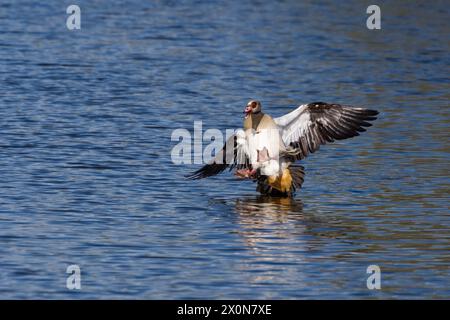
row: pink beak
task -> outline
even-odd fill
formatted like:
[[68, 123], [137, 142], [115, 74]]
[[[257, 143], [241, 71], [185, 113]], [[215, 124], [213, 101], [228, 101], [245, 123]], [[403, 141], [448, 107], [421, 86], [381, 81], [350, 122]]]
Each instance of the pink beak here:
[[246, 108], [245, 108], [243, 113], [247, 114], [251, 112], [252, 108], [250, 106], [246, 106]]

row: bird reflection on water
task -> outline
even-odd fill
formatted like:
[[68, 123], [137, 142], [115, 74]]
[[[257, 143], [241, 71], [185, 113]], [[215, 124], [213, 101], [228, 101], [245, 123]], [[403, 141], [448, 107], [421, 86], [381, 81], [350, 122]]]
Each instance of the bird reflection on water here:
[[237, 199], [235, 209], [242, 216], [248, 216], [246, 215], [255, 216], [255, 215], [262, 216], [269, 216], [277, 220], [284, 221], [290, 216], [295, 219], [295, 215], [301, 216], [303, 208], [303, 202], [299, 199], [288, 197], [279, 197], [259, 196], [251, 198], [241, 198]]
[[[235, 200], [234, 209], [237, 215], [237, 229], [250, 255], [246, 263], [239, 267], [242, 272], [252, 271], [251, 283], [256, 284], [276, 282], [281, 283], [295, 273], [297, 283], [302, 283], [307, 287], [310, 280], [317, 276], [314, 271], [314, 277], [304, 271], [305, 265], [326, 260], [332, 267], [344, 263], [350, 258], [355, 258], [351, 255], [339, 254], [331, 254], [325, 257], [321, 253], [331, 246], [353, 246], [357, 247], [356, 251], [363, 254], [377, 250], [370, 245], [360, 245], [354, 242], [355, 238], [366, 238], [370, 237], [366, 226], [363, 222], [346, 217], [334, 212], [305, 209], [303, 201], [297, 198], [256, 196], [258, 197], [242, 197]], [[335, 270], [331, 268], [320, 271], [322, 275]]]
[[[239, 198], [235, 200], [234, 210], [237, 214], [237, 222], [239, 226], [239, 233], [243, 238], [250, 249], [267, 253], [276, 247], [278, 252], [281, 250], [289, 250], [287, 244], [293, 241], [300, 235], [304, 233], [305, 224], [300, 222], [304, 219], [303, 210], [303, 204], [301, 200], [293, 198], [279, 197], [256, 196], [252, 197]], [[279, 259], [279, 257], [271, 255], [265, 255], [266, 259]]]
[[[302, 201], [296, 198], [280, 197], [254, 196], [256, 197], [245, 197], [236, 199], [234, 205], [234, 209], [237, 214], [238, 233], [242, 238], [249, 252], [251, 258], [247, 260], [247, 263], [240, 266], [242, 272], [249, 270], [253, 271], [250, 281], [254, 284], [268, 283], [282, 281], [279, 277], [279, 273], [290, 273], [298, 265], [304, 262], [304, 257], [303, 253], [306, 248], [306, 241], [300, 239], [305, 230], [305, 224], [301, 222], [304, 218]], [[295, 241], [298, 245], [293, 251], [291, 244]], [[303, 278], [303, 273], [297, 273], [298, 277]]]
[[[341, 215], [337, 215], [332, 212], [317, 212], [304, 209], [304, 202], [298, 198], [292, 197], [278, 197], [256, 196], [254, 197], [242, 197], [235, 200], [234, 206], [234, 210], [237, 214], [237, 222], [240, 228], [239, 234], [243, 236], [247, 244], [252, 248], [263, 247], [267, 248], [272, 247], [276, 248], [278, 252], [283, 249], [282, 243], [286, 244], [285, 250], [289, 250], [292, 242], [304, 242], [304, 250], [314, 250], [328, 243], [330, 239], [343, 239], [351, 242], [355, 234], [366, 234], [367, 230], [365, 225], [361, 221], [353, 220]], [[298, 245], [295, 251], [302, 250]]]

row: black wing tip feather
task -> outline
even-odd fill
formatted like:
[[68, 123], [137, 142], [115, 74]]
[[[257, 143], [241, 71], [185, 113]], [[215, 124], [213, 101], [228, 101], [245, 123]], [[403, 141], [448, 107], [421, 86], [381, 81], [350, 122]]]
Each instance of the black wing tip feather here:
[[185, 175], [184, 174], [185, 179], [192, 180], [197, 180], [203, 178], [203, 176], [205, 172], [205, 167], [203, 167], [189, 174]]
[[202, 178], [198, 176], [198, 171], [195, 171], [195, 172], [185, 175], [184, 176], [185, 179], [190, 180], [197, 180]]
[[199, 176], [199, 170], [198, 170], [194, 172], [189, 174], [184, 175], [184, 178], [188, 180], [197, 180], [202, 178], [200, 177]]
[[357, 108], [350, 106], [342, 106], [342, 112], [340, 120], [340, 123], [336, 123], [336, 127], [341, 134], [335, 137], [338, 140], [359, 136], [359, 132], [365, 132], [367, 127], [371, 127], [373, 125], [368, 121], [373, 121], [377, 119], [378, 111], [373, 109]]
[[[230, 170], [237, 165], [234, 163], [229, 164], [225, 161], [227, 161], [227, 150], [233, 151], [234, 160], [236, 157], [237, 135], [234, 135], [229, 138], [215, 158], [211, 163], [205, 165], [196, 171], [190, 174], [183, 176], [189, 180], [196, 180], [206, 178], [221, 173], [229, 167]], [[233, 144], [232, 148], [228, 148], [231, 141]]]
[[186, 179], [191, 180], [196, 180], [209, 177], [210, 176], [218, 174], [222, 172], [226, 169], [227, 165], [225, 164], [221, 164], [211, 163], [213, 164], [208, 164], [204, 166], [196, 171], [190, 174], [184, 176]]

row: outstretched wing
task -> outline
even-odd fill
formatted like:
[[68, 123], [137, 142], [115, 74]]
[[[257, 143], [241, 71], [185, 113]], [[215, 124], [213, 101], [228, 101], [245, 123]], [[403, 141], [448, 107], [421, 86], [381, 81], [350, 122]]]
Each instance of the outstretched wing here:
[[367, 131], [363, 128], [371, 126], [369, 122], [375, 120], [379, 111], [336, 104], [331, 104], [320, 102], [313, 103], [302, 105], [295, 110], [285, 115], [274, 120], [281, 130], [282, 138], [285, 144], [295, 150], [296, 156], [296, 160], [300, 160], [319, 149], [320, 145], [339, 140], [358, 136], [360, 132]]
[[219, 174], [228, 168], [231, 170], [236, 167], [237, 169], [250, 168], [250, 164], [247, 140], [245, 134], [242, 130], [239, 130], [229, 138], [223, 147], [216, 155], [212, 161], [191, 174], [185, 177], [189, 179], [200, 179]]

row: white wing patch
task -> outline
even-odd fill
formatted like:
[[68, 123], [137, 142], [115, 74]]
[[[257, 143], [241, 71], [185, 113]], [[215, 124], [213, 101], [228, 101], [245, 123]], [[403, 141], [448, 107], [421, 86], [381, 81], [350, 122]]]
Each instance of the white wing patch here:
[[248, 158], [250, 154], [249, 151], [249, 146], [247, 138], [245, 132], [241, 129], [237, 129], [235, 135], [236, 133], [237, 140], [236, 138], [237, 148], [237, 155], [236, 160], [235, 160], [238, 165], [241, 164], [245, 164], [246, 162], [247, 156]]
[[276, 118], [274, 118], [274, 122], [280, 127], [281, 131], [282, 139], [285, 145], [289, 145], [290, 143], [298, 140], [301, 136], [305, 135], [308, 128], [311, 124], [310, 114], [308, 112], [304, 112], [307, 107], [306, 103], [305, 105], [301, 105], [293, 111], [283, 116]]

